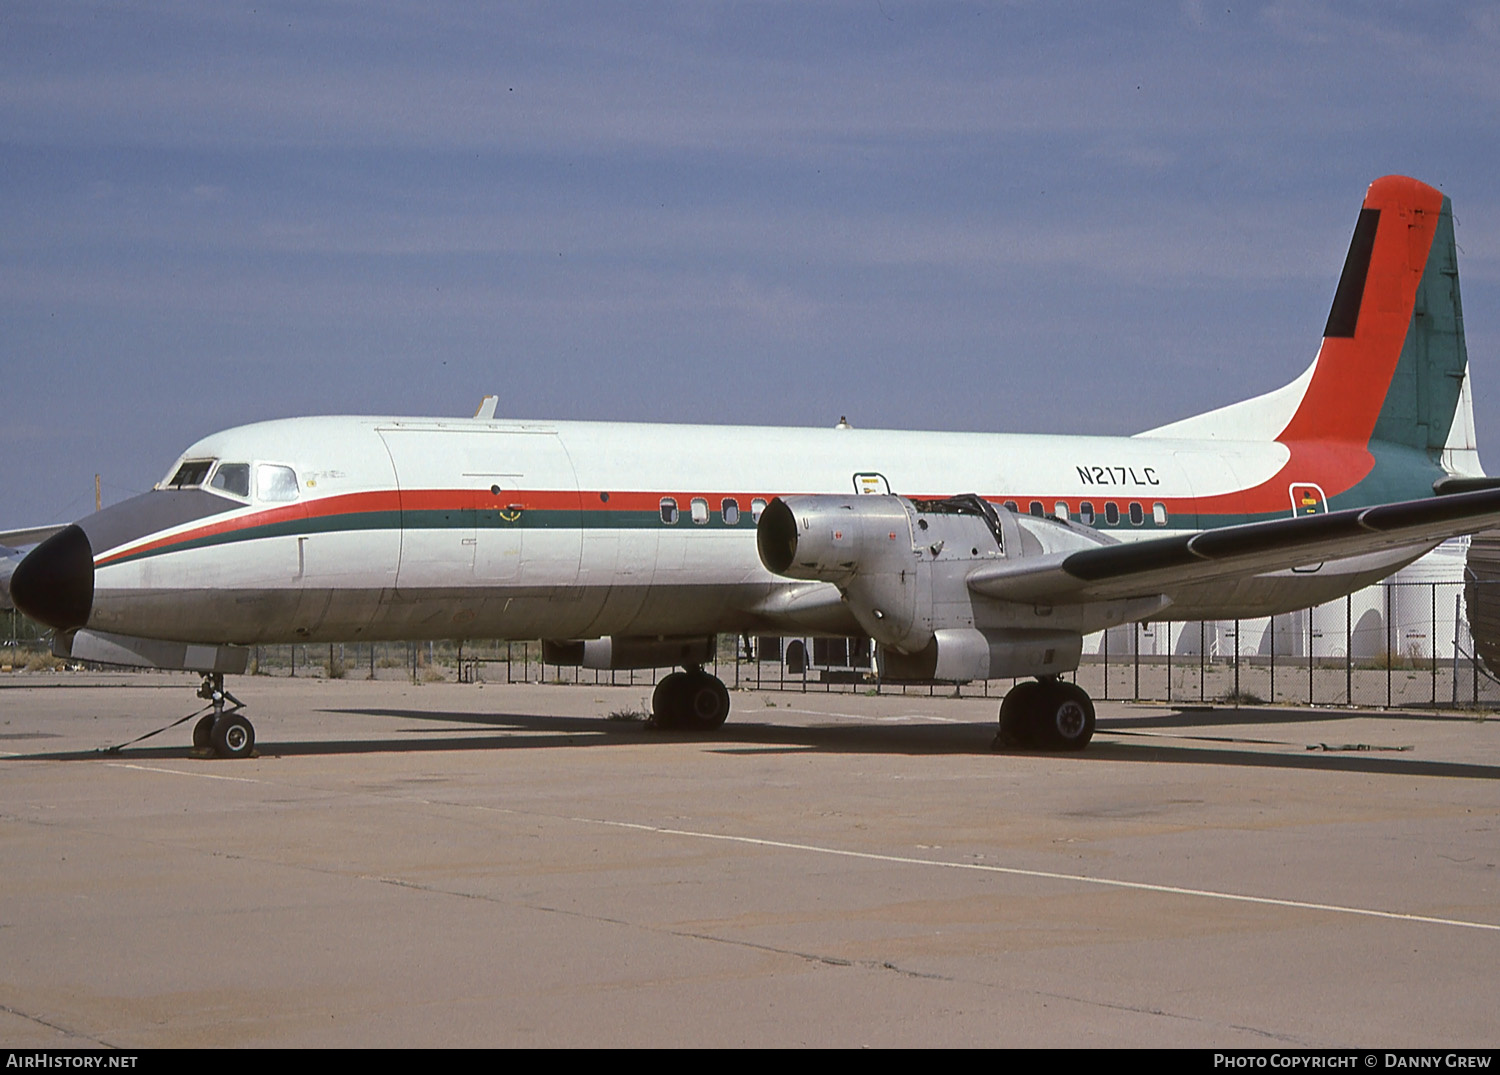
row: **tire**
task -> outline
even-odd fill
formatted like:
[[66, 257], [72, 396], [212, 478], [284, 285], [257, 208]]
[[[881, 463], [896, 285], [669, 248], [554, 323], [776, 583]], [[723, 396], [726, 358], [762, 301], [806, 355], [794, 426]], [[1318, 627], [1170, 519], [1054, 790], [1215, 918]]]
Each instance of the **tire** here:
[[657, 727], [666, 730], [676, 730], [684, 726], [685, 717], [684, 694], [688, 675], [683, 672], [673, 672], [666, 676], [657, 684], [652, 697], [652, 718]]
[[706, 731], [720, 728], [726, 721], [731, 705], [727, 688], [716, 676], [703, 672], [687, 675], [681, 694], [682, 702], [683, 727], [699, 731]]
[[1058, 681], [1045, 685], [1044, 699], [1036, 711], [1037, 720], [1036, 732], [1041, 744], [1047, 749], [1066, 751], [1081, 751], [1089, 744], [1095, 729], [1095, 709], [1087, 693], [1075, 685]]
[[192, 734], [192, 742], [194, 750], [206, 751], [213, 748], [212, 729], [216, 719], [214, 715], [210, 714], [201, 718], [194, 726]]
[[215, 753], [222, 758], [245, 758], [253, 755], [255, 740], [254, 729], [248, 720], [238, 715], [227, 715], [219, 718], [213, 725], [211, 733], [211, 744]]
[[675, 731], [708, 731], [722, 726], [729, 713], [730, 701], [727, 689], [718, 678], [699, 669], [693, 672], [674, 672], [659, 682], [653, 694], [652, 705], [653, 720], [660, 729]]
[[1029, 680], [1017, 684], [1008, 692], [1001, 704], [999, 712], [999, 730], [995, 743], [996, 749], [1026, 749], [1035, 745], [1037, 722], [1035, 715], [1039, 707], [1042, 683]]

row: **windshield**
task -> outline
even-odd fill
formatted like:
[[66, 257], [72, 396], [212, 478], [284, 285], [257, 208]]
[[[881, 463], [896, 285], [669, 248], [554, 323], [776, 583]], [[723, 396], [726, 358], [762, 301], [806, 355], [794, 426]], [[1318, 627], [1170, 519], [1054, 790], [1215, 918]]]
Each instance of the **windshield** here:
[[211, 460], [190, 460], [182, 463], [174, 475], [165, 483], [165, 487], [179, 489], [202, 485], [215, 461]]
[[212, 488], [223, 491], [242, 498], [248, 498], [250, 485], [250, 466], [245, 463], [224, 463], [219, 465], [210, 484]]

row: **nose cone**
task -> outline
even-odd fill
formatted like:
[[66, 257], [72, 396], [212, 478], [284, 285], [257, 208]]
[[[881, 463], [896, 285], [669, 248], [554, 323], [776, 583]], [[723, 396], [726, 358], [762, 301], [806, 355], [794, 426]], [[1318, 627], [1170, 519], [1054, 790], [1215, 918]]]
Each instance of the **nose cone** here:
[[10, 593], [16, 608], [36, 621], [59, 630], [70, 630], [86, 625], [92, 606], [94, 589], [93, 553], [88, 537], [78, 525], [71, 525], [39, 545], [15, 568], [10, 580]]

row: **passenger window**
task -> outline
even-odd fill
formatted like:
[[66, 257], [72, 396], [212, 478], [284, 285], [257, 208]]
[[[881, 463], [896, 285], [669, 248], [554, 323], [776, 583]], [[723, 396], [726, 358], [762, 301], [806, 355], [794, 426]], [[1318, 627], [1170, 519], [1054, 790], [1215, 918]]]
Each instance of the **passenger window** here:
[[1160, 502], [1153, 503], [1152, 511], [1154, 524], [1157, 526], [1163, 526], [1167, 525], [1168, 519], [1167, 510], [1164, 504]]
[[757, 523], [766, 506], [766, 500], [758, 497], [753, 499], [751, 504], [752, 522]]
[[673, 525], [677, 523], [679, 515], [676, 499], [669, 497], [665, 497], [660, 500], [660, 516], [662, 524]]
[[1057, 501], [1054, 505], [1054, 516], [1060, 520], [1067, 521], [1069, 518], [1069, 510], [1066, 501]]
[[1129, 517], [1130, 521], [1133, 526], [1139, 526], [1143, 524], [1144, 520], [1144, 512], [1142, 506], [1139, 502], [1131, 502], [1129, 505]]
[[1120, 513], [1117, 504], [1113, 502], [1106, 502], [1105, 509], [1105, 516], [1107, 524], [1113, 526], [1118, 524], [1120, 520]]
[[696, 525], [706, 525], [709, 520], [709, 509], [707, 499], [700, 497], [693, 497], [690, 502], [690, 509], [692, 521]]
[[1095, 522], [1094, 508], [1091, 502], [1085, 501], [1080, 503], [1079, 516], [1079, 521], [1088, 526], [1093, 526]]
[[1031, 501], [1028, 508], [1029, 514], [1035, 517], [1044, 517], [1045, 511], [1043, 504], [1039, 501]]
[[210, 484], [212, 488], [218, 489], [236, 496], [248, 499], [250, 494], [250, 468], [248, 464], [237, 463], [219, 465]]
[[178, 489], [197, 486], [201, 485], [207, 476], [214, 460], [184, 462], [170, 480], [166, 483], [168, 487]]
[[736, 498], [725, 498], [721, 503], [721, 513], [724, 524], [728, 526], [734, 526], [738, 524], [740, 515], [739, 507]]
[[1013, 513], [1018, 513], [1019, 510], [1017, 502], [1013, 500], [1007, 500], [1003, 502], [1003, 507], [1007, 510]]
[[292, 468], [279, 465], [261, 464], [257, 467], [256, 478], [256, 495], [259, 500], [271, 502], [288, 502], [295, 501], [299, 494], [297, 478]]

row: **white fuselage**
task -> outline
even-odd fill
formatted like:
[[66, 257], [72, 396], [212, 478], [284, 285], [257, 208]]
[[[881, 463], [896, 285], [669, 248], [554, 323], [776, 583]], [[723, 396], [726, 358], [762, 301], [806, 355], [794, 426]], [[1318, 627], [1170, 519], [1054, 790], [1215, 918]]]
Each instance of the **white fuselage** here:
[[[433, 638], [581, 638], [791, 630], [853, 632], [856, 624], [831, 601], [808, 600], [799, 616], [789, 595], [827, 585], [796, 583], [769, 573], [757, 557], [754, 519], [763, 503], [778, 495], [872, 491], [924, 498], [972, 492], [999, 503], [1078, 519], [1086, 503], [1098, 528], [1123, 540], [1199, 528], [1205, 503], [1221, 517], [1238, 492], [1276, 481], [1290, 454], [1282, 444], [1141, 437], [1027, 436], [863, 430], [338, 417], [272, 421], [216, 433], [192, 446], [180, 460], [289, 468], [296, 476], [296, 499], [263, 500], [256, 480], [245, 496], [211, 488], [226, 510], [94, 551], [96, 572], [90, 628], [130, 635], [212, 643]], [[1426, 546], [1302, 573], [1280, 573], [1209, 590], [1163, 614], [1177, 619], [1216, 613], [1227, 601], [1248, 614], [1311, 604], [1375, 579], [1426, 550]]]

